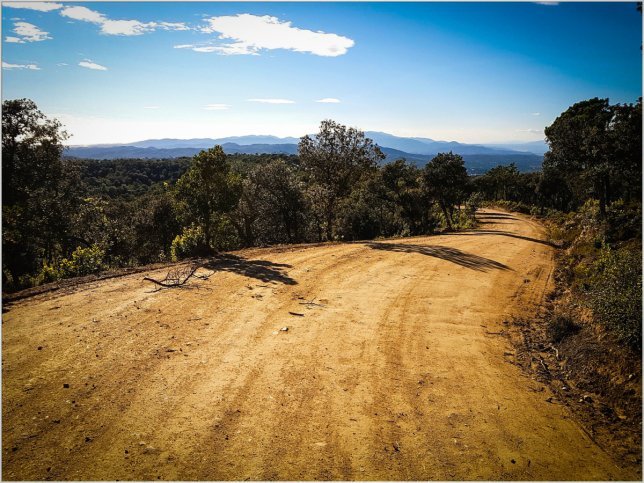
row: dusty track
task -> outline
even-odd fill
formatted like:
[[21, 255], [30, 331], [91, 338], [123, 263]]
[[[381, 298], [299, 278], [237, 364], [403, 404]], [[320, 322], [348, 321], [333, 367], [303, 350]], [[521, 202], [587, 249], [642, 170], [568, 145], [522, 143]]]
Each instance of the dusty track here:
[[545, 401], [551, 393], [509, 363], [513, 355], [501, 333], [505, 317], [535, 310], [551, 283], [552, 249], [542, 241], [538, 225], [516, 215], [489, 211], [481, 213], [482, 228], [474, 232], [391, 241], [243, 251], [217, 264], [218, 271], [207, 281], [194, 281], [189, 288], [156, 291], [138, 274], [84, 285], [69, 293], [53, 292], [14, 303], [3, 316], [2, 419], [3, 479], [374, 479], [378, 480], [415, 479], [631, 479], [639, 476], [631, 469], [622, 469], [581, 430], [564, 407]]

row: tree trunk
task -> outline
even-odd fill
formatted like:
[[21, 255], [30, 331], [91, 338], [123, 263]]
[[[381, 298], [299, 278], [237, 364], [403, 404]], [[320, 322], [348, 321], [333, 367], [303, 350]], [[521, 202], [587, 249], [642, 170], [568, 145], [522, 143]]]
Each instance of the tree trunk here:
[[445, 217], [448, 228], [451, 232], [452, 226], [451, 219], [448, 212], [447, 208], [443, 201], [439, 203], [439, 204], [443, 213]]

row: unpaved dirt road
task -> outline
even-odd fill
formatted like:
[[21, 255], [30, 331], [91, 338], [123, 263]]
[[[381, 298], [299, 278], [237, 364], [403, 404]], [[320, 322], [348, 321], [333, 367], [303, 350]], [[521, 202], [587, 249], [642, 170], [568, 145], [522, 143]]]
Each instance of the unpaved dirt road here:
[[[4, 313], [2, 331], [2, 475], [4, 479], [270, 480], [335, 479], [377, 480], [476, 479], [631, 479], [639, 476], [630, 469], [623, 469], [587, 437], [563, 406], [545, 401], [552, 394], [511, 364], [512, 352], [501, 332], [508, 316], [534, 312], [552, 283], [553, 254], [536, 224], [515, 214], [482, 211], [479, 231], [378, 242], [245, 250], [218, 261], [216, 273], [206, 281], [194, 280], [189, 288], [154, 291], [142, 273], [81, 286], [68, 293], [54, 292], [16, 302]], [[147, 274], [161, 278], [165, 270]]]

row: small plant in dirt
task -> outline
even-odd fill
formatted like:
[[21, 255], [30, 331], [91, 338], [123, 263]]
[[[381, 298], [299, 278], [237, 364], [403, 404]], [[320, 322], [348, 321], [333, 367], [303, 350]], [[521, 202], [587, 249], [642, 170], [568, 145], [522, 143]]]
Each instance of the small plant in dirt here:
[[555, 343], [559, 343], [567, 337], [576, 333], [580, 330], [580, 326], [576, 324], [571, 316], [567, 314], [555, 313], [547, 320], [546, 333], [550, 340]]

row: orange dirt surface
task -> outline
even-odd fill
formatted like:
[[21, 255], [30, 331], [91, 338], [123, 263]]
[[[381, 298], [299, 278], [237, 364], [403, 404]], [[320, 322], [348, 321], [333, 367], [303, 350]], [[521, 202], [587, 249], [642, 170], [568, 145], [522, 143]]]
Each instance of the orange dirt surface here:
[[518, 215], [481, 209], [481, 229], [447, 235], [358, 243], [342, 243], [245, 250], [217, 259], [199, 274], [215, 273], [207, 280], [193, 279], [185, 288], [156, 290], [143, 276], [163, 278], [168, 269], [129, 275], [26, 298], [4, 307], [2, 340], [2, 476], [6, 480], [94, 480], [98, 479], [173, 480], [336, 480], [567, 480], [640, 478], [635, 469], [623, 467], [591, 441], [564, 406], [546, 401], [552, 393], [511, 364], [512, 349], [501, 333], [504, 320], [514, 315], [535, 313], [545, 294], [552, 288], [553, 250], [544, 240], [540, 225]]

